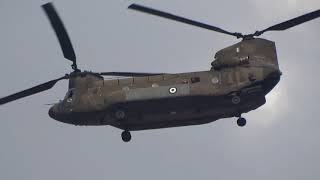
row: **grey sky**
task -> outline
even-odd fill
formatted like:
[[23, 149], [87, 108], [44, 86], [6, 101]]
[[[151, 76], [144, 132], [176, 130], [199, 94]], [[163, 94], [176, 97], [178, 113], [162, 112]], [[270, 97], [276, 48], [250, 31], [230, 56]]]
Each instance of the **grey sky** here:
[[[49, 118], [47, 112], [49, 107], [43, 104], [53, 103], [62, 98], [66, 92], [67, 82], [61, 82], [52, 90], [5, 105], [0, 107], [0, 179], [24, 179], [28, 180], [43, 179], [53, 180], [60, 179], [153, 179], [158, 180], [173, 179], [316, 179], [320, 177], [319, 116], [319, 70], [320, 18], [284, 32], [267, 33], [261, 37], [276, 41], [278, 56], [283, 75], [279, 84], [267, 98], [267, 104], [257, 110], [244, 115], [249, 122], [245, 128], [238, 128], [234, 118], [224, 119], [207, 125], [133, 132], [131, 143], [122, 143], [119, 130], [111, 127], [78, 127], [58, 122]], [[79, 68], [96, 71], [135, 71], [176, 73], [209, 69], [215, 52], [239, 41], [232, 37], [128, 10], [125, 8], [131, 3], [135, 2], [211, 24], [233, 31], [249, 33], [320, 8], [320, 0], [246, 0], [240, 1], [226, 0], [222, 1], [204, 0], [195, 1], [175, 0], [148, 1], [98, 0], [93, 1], [77, 0], [56, 0], [54, 2], [69, 32], [77, 54]], [[33, 0], [26, 1], [10, 0], [0, 0], [0, 20], [1, 24], [0, 43], [0, 81], [2, 85], [0, 92], [1, 97], [63, 75], [71, 70], [69, 61], [64, 60], [54, 33], [40, 6], [47, 1]]]

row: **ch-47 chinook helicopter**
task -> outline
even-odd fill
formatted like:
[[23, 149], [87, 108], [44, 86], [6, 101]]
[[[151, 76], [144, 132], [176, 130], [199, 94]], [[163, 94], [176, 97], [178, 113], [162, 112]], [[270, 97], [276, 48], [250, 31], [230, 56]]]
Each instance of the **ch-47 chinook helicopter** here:
[[[240, 42], [221, 50], [216, 53], [211, 69], [207, 71], [174, 74], [160, 73], [108, 72], [92, 72], [82, 71], [77, 67], [76, 58], [71, 42], [62, 22], [51, 3], [48, 3], [42, 6], [57, 36], [65, 58], [73, 62], [72, 66], [73, 72], [61, 77], [31, 88], [0, 99], [0, 105], [28, 96], [50, 89], [60, 80], [69, 79], [69, 86], [65, 98], [51, 107], [49, 111], [49, 116], [54, 119], [68, 124], [93, 126], [108, 125], [122, 129], [122, 140], [126, 142], [131, 140], [130, 131], [203, 124], [223, 118], [238, 117], [237, 122], [238, 126], [245, 126], [246, 120], [241, 115], [262, 106], [266, 101], [265, 97], [276, 85], [280, 81], [281, 72], [278, 64], [275, 43], [265, 39], [255, 38], [268, 31], [281, 31], [311, 20], [320, 17], [320, 10], [315, 11], [278, 24], [252, 34], [244, 35], [240, 33], [233, 33], [214, 26], [208, 25], [171, 14], [132, 3], [128, 8], [134, 10], [162, 17], [195, 26], [241, 38]], [[103, 76], [112, 76], [123, 77], [104, 80]]]

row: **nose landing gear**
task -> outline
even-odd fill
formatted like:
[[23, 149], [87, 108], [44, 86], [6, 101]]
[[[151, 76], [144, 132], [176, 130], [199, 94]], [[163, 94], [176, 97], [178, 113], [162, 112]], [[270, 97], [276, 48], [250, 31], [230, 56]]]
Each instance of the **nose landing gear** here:
[[121, 133], [121, 137], [124, 142], [129, 142], [131, 139], [131, 135], [130, 131], [126, 130], [125, 130]]
[[246, 119], [240, 116], [237, 121], [237, 125], [240, 127], [242, 127], [246, 125]]

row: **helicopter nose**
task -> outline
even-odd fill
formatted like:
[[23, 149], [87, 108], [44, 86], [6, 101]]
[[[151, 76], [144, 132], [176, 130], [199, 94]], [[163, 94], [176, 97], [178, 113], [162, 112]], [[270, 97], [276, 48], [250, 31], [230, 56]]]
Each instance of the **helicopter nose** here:
[[56, 119], [57, 109], [57, 105], [55, 105], [50, 108], [48, 113], [49, 115], [52, 119]]

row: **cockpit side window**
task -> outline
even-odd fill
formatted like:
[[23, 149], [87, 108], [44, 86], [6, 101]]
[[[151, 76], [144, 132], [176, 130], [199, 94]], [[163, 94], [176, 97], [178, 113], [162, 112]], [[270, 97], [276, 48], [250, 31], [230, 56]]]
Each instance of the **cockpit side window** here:
[[74, 98], [74, 89], [70, 89], [67, 93], [65, 97], [65, 98], [67, 101], [68, 102], [72, 102]]
[[72, 98], [73, 96], [73, 91], [70, 91], [67, 98]]

